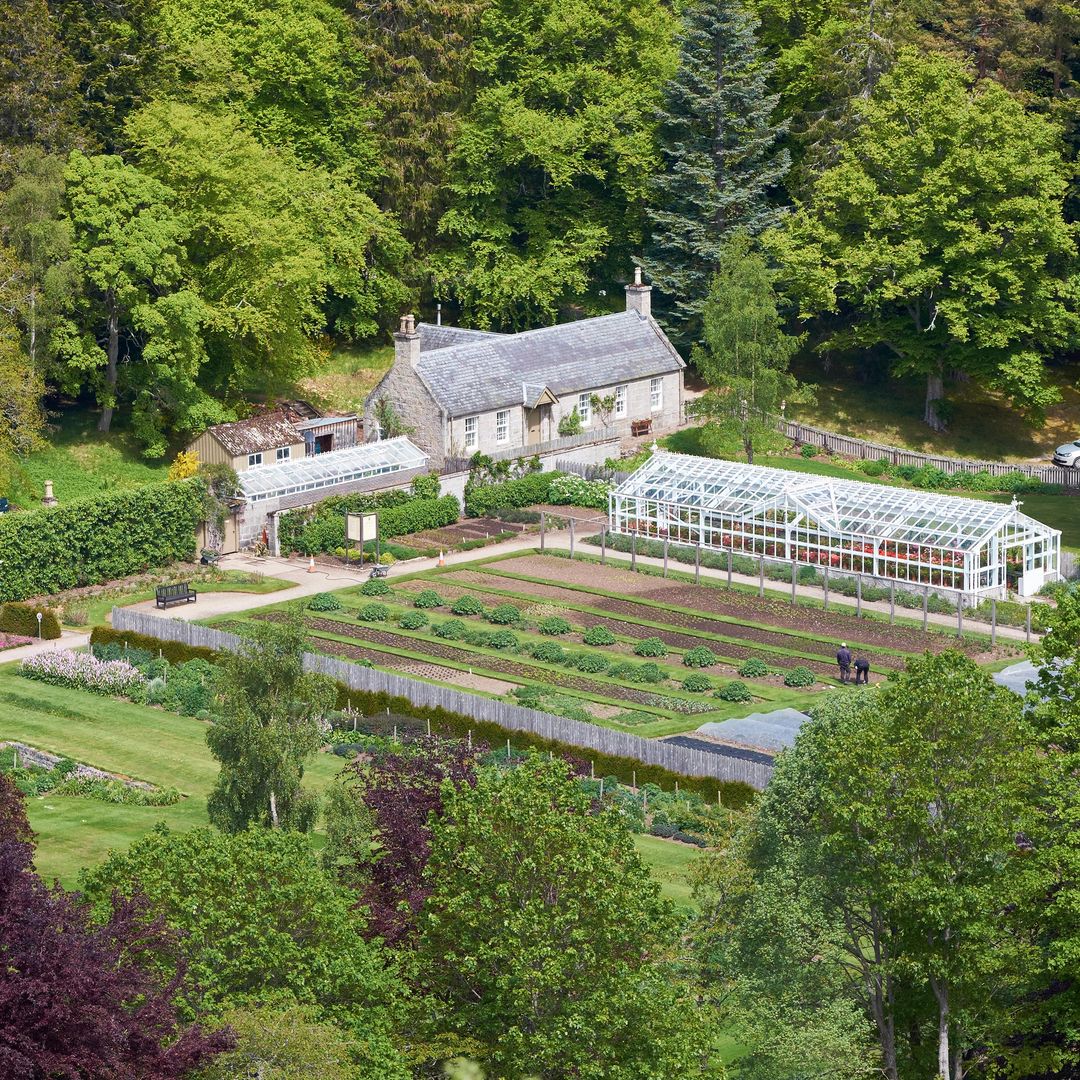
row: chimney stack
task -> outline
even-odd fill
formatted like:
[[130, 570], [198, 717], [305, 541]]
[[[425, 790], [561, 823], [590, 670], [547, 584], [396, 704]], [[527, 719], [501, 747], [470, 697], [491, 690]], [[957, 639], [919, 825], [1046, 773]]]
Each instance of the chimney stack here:
[[401, 317], [399, 331], [394, 335], [395, 347], [395, 363], [407, 363], [413, 366], [417, 364], [420, 358], [420, 335], [416, 328], [414, 315], [406, 314]]
[[647, 318], [651, 315], [651, 286], [647, 285], [642, 282], [641, 266], [634, 266], [634, 283], [625, 287], [626, 299], [626, 310], [635, 312], [640, 316]]

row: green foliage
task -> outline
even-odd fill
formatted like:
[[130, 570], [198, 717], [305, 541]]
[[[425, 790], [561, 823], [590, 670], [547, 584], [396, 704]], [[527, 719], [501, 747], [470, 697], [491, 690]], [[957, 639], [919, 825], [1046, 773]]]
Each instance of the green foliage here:
[[667, 655], [669, 651], [666, 644], [659, 637], [647, 637], [638, 642], [634, 649], [636, 655], [647, 657], [663, 657]]
[[402, 629], [413, 630], [417, 630], [422, 628], [428, 624], [428, 616], [422, 611], [413, 610], [402, 613], [398, 619], [398, 624]]
[[0, 605], [0, 632], [36, 638], [39, 636], [38, 612], [42, 614], [40, 625], [40, 638], [45, 639], [56, 639], [61, 637], [61, 626], [55, 610], [44, 606], [13, 602]]
[[667, 676], [658, 665], [652, 662], [648, 662], [639, 666], [633, 666], [627, 676], [632, 682], [654, 684], [664, 682]]
[[0, 515], [0, 581], [5, 597], [21, 598], [114, 579], [194, 556], [195, 531], [200, 519], [203, 488], [201, 481], [197, 479], [157, 484], [20, 513]]
[[683, 660], [684, 665], [688, 667], [709, 667], [714, 665], [718, 662], [716, 655], [712, 650], [705, 646], [697, 646], [684, 653]]
[[540, 642], [531, 647], [531, 657], [543, 663], [561, 664], [566, 662], [567, 654], [563, 647], [557, 642]]
[[471, 616], [480, 615], [484, 613], [484, 605], [478, 598], [470, 594], [464, 594], [452, 603], [450, 609], [452, 614], [458, 615]]
[[436, 499], [440, 497], [441, 485], [440, 477], [437, 471], [415, 477], [410, 485], [410, 490], [413, 496], [418, 499]]
[[432, 633], [437, 637], [449, 640], [460, 640], [465, 636], [467, 629], [466, 625], [461, 619], [451, 619], [433, 626]]
[[443, 601], [439, 594], [434, 589], [422, 589], [416, 596], [414, 600], [414, 607], [422, 609], [429, 609], [438, 607], [442, 605]]
[[750, 689], [744, 682], [737, 680], [732, 680], [715, 692], [714, 696], [721, 700], [736, 703], [745, 703], [753, 699]]
[[567, 662], [572, 664], [577, 670], [587, 673], [601, 673], [609, 666], [609, 661], [601, 655], [593, 653], [581, 653], [568, 658]]
[[539, 620], [537, 624], [537, 628], [541, 634], [552, 636], [558, 636], [566, 634], [571, 631], [571, 626], [569, 622], [560, 616], [548, 616]]
[[[692, 1004], [679, 990], [670, 965], [678, 935], [670, 909], [635, 852], [632, 836], [617, 810], [591, 811], [591, 798], [570, 778], [565, 764], [532, 756], [512, 770], [480, 769], [475, 786], [444, 787], [442, 816], [432, 822], [431, 854], [424, 875], [431, 892], [420, 915], [419, 959], [435, 1010], [432, 1023], [437, 1034], [472, 1040], [487, 1066], [498, 1074], [573, 1072], [601, 1076], [700, 1075], [701, 1029]], [[635, 949], [625, 949], [626, 926], [635, 927]]]
[[558, 473], [534, 472], [521, 477], [490, 484], [479, 483], [473, 484], [471, 476], [465, 492], [465, 512], [474, 517], [488, 516], [498, 510], [517, 508], [549, 502], [551, 485]]
[[[318, 593], [309, 598], [306, 605], [309, 610], [317, 612], [331, 612], [341, 610], [344, 606], [339, 598], [335, 595], [331, 593]], [[386, 583], [379, 582], [381, 585]]]
[[694, 693], [701, 693], [709, 691], [712, 687], [712, 682], [711, 678], [703, 673], [692, 673], [684, 678], [681, 685], [683, 690]]
[[115, 805], [153, 807], [174, 805], [181, 801], [181, 793], [175, 788], [142, 788], [127, 784], [119, 780], [88, 776], [71, 776], [51, 788], [51, 794], [59, 796], [77, 796]]
[[117, 630], [107, 626], [99, 625], [91, 630], [90, 643], [95, 656], [105, 660], [126, 659], [140, 667], [144, 661], [160, 655], [171, 664], [180, 664], [193, 659], [199, 659], [215, 663], [219, 654], [215, 651], [204, 647], [187, 645], [181, 642], [169, 641], [128, 631]]
[[816, 680], [814, 673], [804, 665], [798, 665], [787, 672], [784, 677], [784, 685], [791, 687], [807, 687], [813, 685]]
[[512, 650], [517, 648], [519, 643], [515, 634], [509, 630], [503, 629], [490, 634], [487, 641], [487, 647], [502, 650]]
[[583, 643], [594, 646], [607, 646], [615, 644], [616, 640], [615, 635], [605, 627], [601, 625], [595, 625], [586, 629], [583, 635]]
[[757, 658], [752, 657], [743, 661], [738, 668], [738, 674], [744, 678], [762, 678], [768, 675], [769, 670], [767, 665], [764, 661]]
[[805, 460], [813, 459], [818, 453], [818, 449], [815, 445], [807, 443], [800, 448], [800, 456]]
[[559, 421], [557, 429], [559, 435], [564, 437], [578, 435], [583, 431], [583, 426], [581, 416], [576, 405], [575, 405], [568, 414], [563, 415]]
[[503, 603], [495, 606], [487, 615], [489, 621], [496, 624], [507, 625], [515, 624], [521, 620], [521, 611], [516, 605], [509, 603]]
[[366, 596], [385, 596], [390, 594], [391, 589], [389, 585], [385, 580], [377, 578], [372, 578], [361, 586], [359, 590], [360, 594]]
[[362, 606], [357, 612], [357, 618], [362, 621], [371, 622], [386, 622], [389, 616], [389, 609], [385, 604], [375, 603], [370, 603]]
[[175, 970], [178, 961], [186, 963], [191, 982], [183, 984], [181, 1003], [190, 1016], [205, 1009], [211, 1016], [239, 1006], [308, 1007], [320, 1022], [334, 1023], [356, 1041], [359, 1076], [405, 1078], [408, 1074], [391, 1042], [392, 1021], [401, 990], [387, 970], [378, 946], [364, 941], [353, 894], [332, 882], [321, 870], [306, 838], [293, 833], [255, 828], [230, 835], [205, 827], [177, 834], [162, 825], [81, 877], [82, 891], [100, 915], [107, 913], [114, 890], [122, 896], [143, 895], [148, 902], [144, 918], [160, 917], [180, 934], [173, 953], [154, 957], [166, 972]]
[[576, 475], [558, 473], [549, 487], [549, 501], [555, 505], [568, 505], [603, 510], [608, 509], [611, 484], [604, 480], [587, 480]]

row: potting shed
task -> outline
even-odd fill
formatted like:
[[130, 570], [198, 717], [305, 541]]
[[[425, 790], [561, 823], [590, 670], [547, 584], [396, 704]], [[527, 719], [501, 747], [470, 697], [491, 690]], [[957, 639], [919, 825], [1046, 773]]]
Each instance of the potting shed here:
[[971, 596], [1002, 597], [1007, 586], [1029, 596], [1060, 575], [1060, 532], [1022, 513], [1017, 499], [1008, 504], [674, 453], [659, 450], [609, 495], [609, 530], [780, 562], [810, 565], [875, 579]]

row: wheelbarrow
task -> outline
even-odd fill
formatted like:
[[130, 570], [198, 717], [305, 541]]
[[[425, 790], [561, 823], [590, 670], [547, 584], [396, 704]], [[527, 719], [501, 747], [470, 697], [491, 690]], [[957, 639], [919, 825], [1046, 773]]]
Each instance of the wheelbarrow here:
[[220, 553], [212, 549], [206, 548], [201, 549], [200, 564], [208, 566], [216, 566], [221, 557]]
[[384, 578], [386, 577], [389, 569], [388, 565], [375, 563], [371, 568], [369, 575], [369, 579]]

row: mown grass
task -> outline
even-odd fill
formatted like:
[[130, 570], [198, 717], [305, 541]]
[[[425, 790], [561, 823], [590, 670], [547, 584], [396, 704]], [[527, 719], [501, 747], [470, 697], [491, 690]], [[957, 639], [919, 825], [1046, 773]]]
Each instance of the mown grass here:
[[683, 909], [696, 912], [697, 906], [692, 896], [688, 873], [690, 863], [702, 853], [699, 849], [675, 841], [646, 834], [637, 834], [634, 839], [638, 853], [649, 868], [654, 878], [660, 883], [662, 894]]
[[362, 413], [365, 399], [392, 364], [394, 355], [394, 346], [382, 343], [367, 342], [358, 344], [340, 343], [329, 351], [319, 371], [300, 382], [297, 388], [299, 394], [328, 411], [346, 413]]

